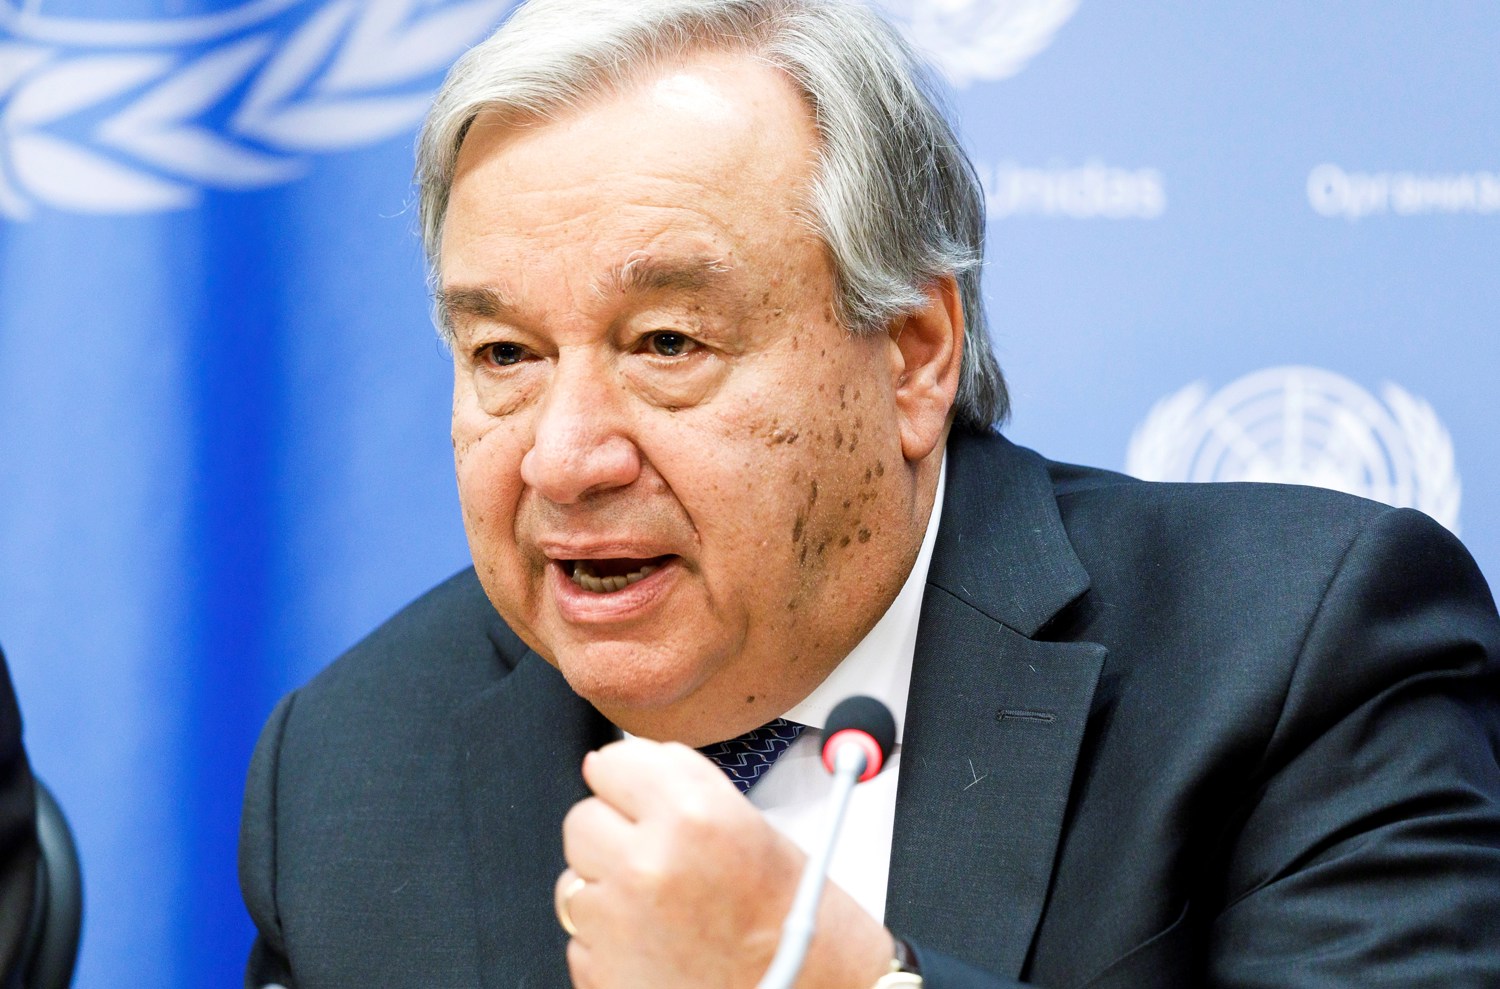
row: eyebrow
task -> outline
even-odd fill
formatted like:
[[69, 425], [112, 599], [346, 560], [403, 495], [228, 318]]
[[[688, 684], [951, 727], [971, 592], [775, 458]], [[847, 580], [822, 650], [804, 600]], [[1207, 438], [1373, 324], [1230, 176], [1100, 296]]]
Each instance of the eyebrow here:
[[684, 258], [658, 259], [638, 252], [608, 274], [600, 285], [600, 291], [624, 294], [666, 290], [687, 291], [700, 291], [720, 285], [733, 268], [721, 258], [707, 255]]
[[[716, 289], [734, 269], [721, 258], [707, 255], [676, 259], [658, 259], [639, 252], [605, 275], [594, 287], [601, 296], [612, 294], [636, 294], [660, 291], [692, 292]], [[451, 331], [460, 317], [499, 322], [517, 318], [523, 308], [498, 288], [491, 286], [468, 286], [439, 290], [436, 294], [436, 309], [443, 326]]]
[[501, 292], [493, 287], [481, 286], [439, 290], [436, 295], [437, 310], [443, 326], [451, 331], [454, 327], [455, 317], [462, 316], [485, 320], [499, 321], [510, 317], [518, 311], [518, 307]]

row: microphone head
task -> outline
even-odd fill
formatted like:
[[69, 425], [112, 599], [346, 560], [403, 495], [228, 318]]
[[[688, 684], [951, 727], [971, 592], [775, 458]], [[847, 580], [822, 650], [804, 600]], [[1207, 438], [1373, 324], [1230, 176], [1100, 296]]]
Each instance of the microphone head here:
[[851, 696], [840, 702], [831, 712], [826, 726], [822, 754], [824, 765], [830, 772], [834, 772], [836, 751], [844, 744], [857, 744], [867, 752], [866, 769], [859, 779], [862, 783], [878, 774], [888, 758], [895, 743], [896, 728], [893, 715], [887, 706], [877, 699], [866, 696]]

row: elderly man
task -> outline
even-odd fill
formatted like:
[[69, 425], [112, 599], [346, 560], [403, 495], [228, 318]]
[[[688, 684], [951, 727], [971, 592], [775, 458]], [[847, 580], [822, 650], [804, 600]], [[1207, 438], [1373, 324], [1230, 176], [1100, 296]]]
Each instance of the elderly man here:
[[[975, 178], [901, 42], [866, 10], [823, 0], [535, 0], [455, 68], [431, 112], [419, 150], [422, 210], [439, 320], [454, 353], [453, 444], [474, 567], [425, 596], [276, 709], [258, 749], [247, 793], [241, 877], [259, 931], [247, 980], [293, 986], [754, 987], [769, 963], [821, 808], [816, 731], [843, 694], [873, 693], [895, 709], [900, 739], [889, 771], [861, 789], [799, 986], [850, 989], [893, 986], [1494, 986], [1500, 978], [1500, 728], [1495, 702], [1500, 629], [1487, 588], [1460, 546], [1426, 518], [1319, 491], [1257, 486], [1161, 486], [1047, 462], [992, 433], [1006, 406], [978, 304], [983, 212]], [[695, 747], [722, 755], [748, 736], [759, 756], [738, 786]]]

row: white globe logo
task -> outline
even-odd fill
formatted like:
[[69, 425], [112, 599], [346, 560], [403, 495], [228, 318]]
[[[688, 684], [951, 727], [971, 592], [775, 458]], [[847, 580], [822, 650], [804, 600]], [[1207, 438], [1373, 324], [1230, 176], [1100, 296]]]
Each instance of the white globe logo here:
[[1256, 371], [1211, 394], [1203, 382], [1194, 383], [1157, 403], [1131, 437], [1125, 471], [1146, 480], [1282, 482], [1315, 485], [1423, 511], [1457, 534], [1461, 491], [1451, 438], [1429, 403], [1388, 382], [1381, 387], [1381, 400], [1345, 377], [1314, 367], [1288, 366]]
[[915, 45], [941, 69], [956, 86], [966, 86], [979, 80], [998, 80], [1012, 76], [1023, 69], [1032, 57], [1048, 47], [1056, 31], [1074, 15], [1080, 0], [881, 0], [881, 5]]

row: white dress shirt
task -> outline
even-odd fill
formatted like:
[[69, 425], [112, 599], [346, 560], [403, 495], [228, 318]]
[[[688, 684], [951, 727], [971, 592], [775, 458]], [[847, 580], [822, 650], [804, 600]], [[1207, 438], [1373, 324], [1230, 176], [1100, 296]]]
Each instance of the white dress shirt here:
[[834, 705], [850, 695], [863, 694], [882, 700], [893, 711], [897, 744], [880, 775], [855, 787], [830, 868], [830, 878], [850, 894], [874, 919], [883, 920], [887, 889], [903, 729], [921, 605], [942, 508], [946, 474], [945, 460], [940, 470], [935, 502], [918, 556], [899, 594], [871, 631], [809, 696], [783, 716], [818, 730], [805, 732], [784, 752], [749, 792], [749, 799], [775, 827], [807, 852], [825, 829], [831, 780], [821, 761], [822, 730]]

